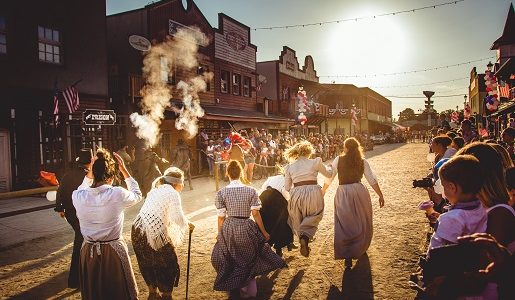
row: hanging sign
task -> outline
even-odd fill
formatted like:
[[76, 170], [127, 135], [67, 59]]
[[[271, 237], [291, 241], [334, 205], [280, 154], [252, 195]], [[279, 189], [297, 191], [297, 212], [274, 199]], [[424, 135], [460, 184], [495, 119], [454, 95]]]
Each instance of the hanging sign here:
[[83, 120], [86, 126], [87, 125], [114, 125], [116, 122], [116, 113], [112, 110], [100, 110], [86, 109], [83, 114]]

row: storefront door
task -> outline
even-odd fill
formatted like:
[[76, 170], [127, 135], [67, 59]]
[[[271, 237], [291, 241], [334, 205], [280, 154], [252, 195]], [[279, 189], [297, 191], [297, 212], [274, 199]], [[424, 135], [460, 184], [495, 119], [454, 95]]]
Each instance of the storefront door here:
[[7, 192], [11, 190], [11, 168], [10, 151], [9, 134], [7, 130], [0, 129], [0, 161], [3, 161], [0, 165], [0, 192]]

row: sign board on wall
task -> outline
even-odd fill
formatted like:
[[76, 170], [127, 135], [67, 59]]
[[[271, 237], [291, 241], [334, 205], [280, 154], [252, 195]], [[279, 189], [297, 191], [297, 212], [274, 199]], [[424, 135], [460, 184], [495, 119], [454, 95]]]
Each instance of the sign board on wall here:
[[250, 45], [248, 28], [234, 22], [226, 18], [221, 19], [222, 24], [219, 24], [220, 28], [223, 28], [223, 33], [215, 32], [215, 57], [223, 60], [228, 61], [253, 70], [256, 70], [256, 48], [251, 46]]
[[100, 110], [86, 109], [83, 114], [83, 120], [86, 125], [114, 125], [116, 122], [116, 113], [112, 110]]

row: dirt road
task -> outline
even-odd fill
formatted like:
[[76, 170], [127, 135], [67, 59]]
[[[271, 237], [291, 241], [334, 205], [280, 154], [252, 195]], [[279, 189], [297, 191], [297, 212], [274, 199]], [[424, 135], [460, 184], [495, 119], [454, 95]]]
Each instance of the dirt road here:
[[[380, 210], [376, 196], [371, 189], [374, 213], [374, 236], [367, 255], [361, 258], [351, 271], [344, 271], [343, 262], [333, 260], [333, 198], [338, 183], [333, 183], [325, 197], [326, 209], [309, 258], [304, 258], [296, 251], [284, 252], [289, 267], [258, 279], [258, 299], [413, 299], [415, 294], [406, 284], [409, 274], [413, 269], [424, 244], [427, 224], [423, 215], [415, 206], [426, 197], [423, 192], [411, 188], [411, 180], [425, 175], [429, 166], [425, 160], [427, 148], [426, 144], [400, 144], [381, 146], [366, 154], [378, 178], [385, 197], [386, 206]], [[23, 299], [76, 299], [80, 298], [80, 293], [66, 288], [67, 274], [71, 252], [72, 230], [64, 227], [64, 230], [0, 250], [0, 297]], [[185, 210], [196, 224], [191, 251], [192, 255], [190, 286], [190, 299], [226, 299], [226, 294], [213, 291], [212, 287], [215, 274], [210, 262], [210, 256], [216, 233], [216, 218], [213, 205], [214, 192], [205, 192], [199, 184], [195, 191], [184, 193]], [[185, 273], [187, 244], [177, 250], [183, 272], [179, 286], [174, 292], [174, 298], [183, 300], [185, 292]], [[140, 274], [130, 242], [130, 253], [140, 291], [140, 298], [145, 299], [147, 295], [146, 286]], [[140, 205], [127, 211], [124, 237], [129, 241], [130, 224]]]

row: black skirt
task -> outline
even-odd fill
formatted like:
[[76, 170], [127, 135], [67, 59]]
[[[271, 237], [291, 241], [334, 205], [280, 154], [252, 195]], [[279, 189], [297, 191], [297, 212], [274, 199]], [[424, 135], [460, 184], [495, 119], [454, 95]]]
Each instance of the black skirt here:
[[148, 244], [146, 235], [138, 228], [132, 226], [131, 237], [133, 246], [141, 273], [145, 281], [148, 286], [157, 287], [162, 292], [172, 292], [174, 287], [178, 286], [180, 271], [178, 260], [175, 249], [172, 244], [168, 243], [162, 247], [157, 251], [152, 248]]
[[289, 215], [288, 212], [288, 203], [282, 194], [275, 189], [269, 187], [263, 191], [259, 197], [261, 201], [262, 205], [260, 212], [266, 230], [270, 235], [270, 239], [268, 243], [275, 248], [278, 249], [286, 246], [293, 242], [293, 234], [288, 222]]

